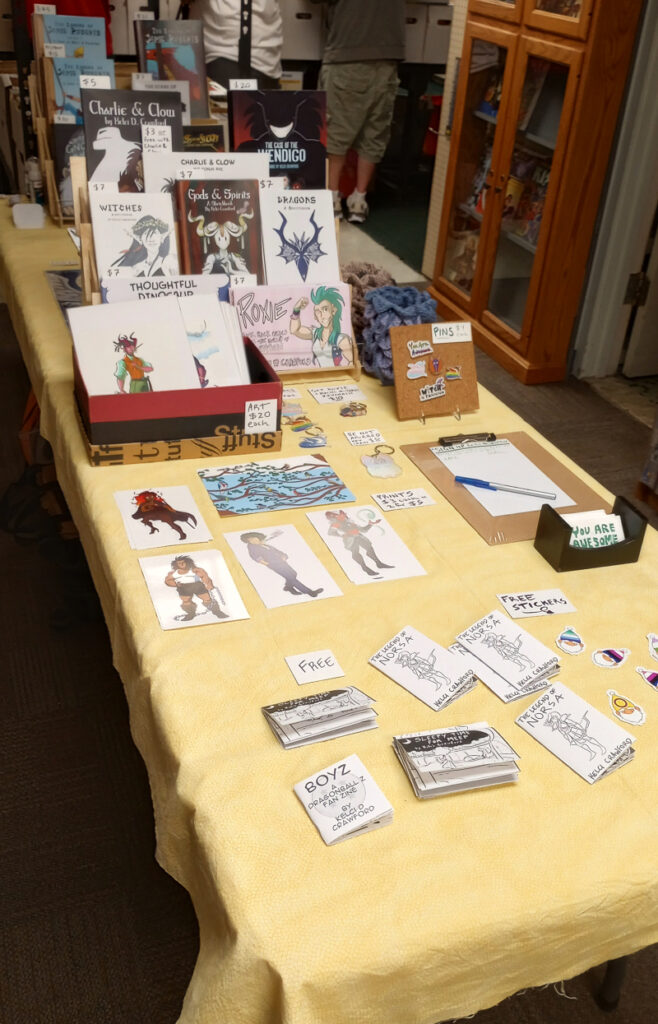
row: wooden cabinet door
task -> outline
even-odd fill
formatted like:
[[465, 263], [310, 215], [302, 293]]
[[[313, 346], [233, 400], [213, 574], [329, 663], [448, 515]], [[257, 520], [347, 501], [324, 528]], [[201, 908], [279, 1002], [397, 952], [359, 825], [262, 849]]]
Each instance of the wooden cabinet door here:
[[524, 0], [470, 0], [469, 9], [469, 14], [480, 15], [504, 21], [511, 23], [520, 24], [522, 17]]
[[[544, 261], [551, 233], [551, 215], [560, 186], [560, 176], [565, 157], [582, 59], [582, 45], [553, 43], [541, 37], [522, 34], [519, 39], [503, 148], [497, 165], [490, 211], [492, 219], [487, 248], [480, 270], [481, 323], [516, 351], [525, 354]], [[559, 258], [559, 243], [557, 239], [554, 258]]]
[[538, 29], [555, 34], [581, 40], [586, 39], [589, 30], [594, 0], [525, 0], [525, 4], [523, 21], [526, 26], [532, 29]]
[[479, 281], [491, 220], [488, 204], [496, 165], [502, 150], [505, 118], [509, 103], [517, 34], [505, 28], [469, 19], [466, 30], [456, 97], [452, 140], [433, 283], [445, 296], [474, 317], [479, 314]]

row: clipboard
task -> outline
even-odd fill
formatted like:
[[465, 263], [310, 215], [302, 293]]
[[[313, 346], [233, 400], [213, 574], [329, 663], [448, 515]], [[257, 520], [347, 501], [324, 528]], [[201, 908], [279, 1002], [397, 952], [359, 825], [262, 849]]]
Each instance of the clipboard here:
[[[541, 510], [501, 516], [491, 516], [463, 485], [455, 483], [453, 474], [432, 453], [429, 445], [425, 444], [402, 445], [400, 449], [479, 534], [488, 544], [507, 543], [535, 539]], [[506, 438], [573, 499], [574, 504], [564, 507], [564, 512], [578, 512], [604, 508], [610, 512], [610, 503], [595, 492], [562, 463], [525, 432], [520, 431], [495, 435], [499, 438]]]

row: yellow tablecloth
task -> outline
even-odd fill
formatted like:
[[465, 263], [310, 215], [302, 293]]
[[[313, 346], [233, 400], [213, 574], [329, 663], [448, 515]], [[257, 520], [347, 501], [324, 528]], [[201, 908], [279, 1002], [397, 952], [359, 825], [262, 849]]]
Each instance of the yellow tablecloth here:
[[[345, 597], [266, 611], [221, 535], [237, 523], [217, 518], [196, 473], [203, 460], [114, 468], [88, 466], [72, 400], [71, 347], [67, 329], [43, 273], [54, 262], [75, 257], [71, 242], [61, 230], [17, 231], [4, 205], [0, 210], [0, 278], [43, 415], [43, 431], [53, 446], [59, 478], [83, 541], [110, 632], [114, 657], [129, 703], [133, 736], [148, 768], [155, 813], [158, 862], [190, 891], [200, 924], [200, 953], [179, 1020], [184, 1024], [427, 1024], [489, 1007], [516, 990], [572, 976], [595, 964], [636, 950], [658, 940], [658, 817], [655, 788], [658, 772], [658, 697], [633, 670], [647, 659], [646, 632], [658, 629], [658, 542], [649, 528], [639, 564], [557, 575], [528, 542], [489, 547], [436, 491], [437, 505], [388, 515], [389, 521], [426, 569], [427, 577], [356, 587], [346, 580], [301, 511], [240, 517], [240, 529], [294, 523], [342, 588]], [[497, 606], [496, 592], [561, 587], [579, 611], [572, 616], [534, 618], [524, 625], [550, 647], [562, 627], [573, 622], [588, 643], [587, 654], [563, 658], [562, 681], [606, 713], [609, 686], [645, 706], [648, 722], [637, 729], [636, 761], [592, 788], [512, 722], [529, 700], [506, 706], [482, 685], [438, 715], [368, 665], [367, 658], [406, 623], [445, 645], [474, 620]], [[238, 585], [251, 619], [173, 632], [161, 631], [112, 496], [114, 490], [188, 484]], [[487, 719], [520, 753], [519, 784], [419, 802], [391, 751], [392, 734]], [[283, 656], [330, 647], [346, 673], [345, 678], [377, 699], [379, 729], [293, 751], [282, 750], [260, 714], [261, 705], [300, 695]], [[482, 388], [480, 412], [462, 419], [398, 423], [391, 391], [366, 378], [368, 417], [345, 422], [335, 406], [317, 407], [302, 385], [302, 404], [316, 415], [331, 439], [324, 455], [363, 504], [375, 490], [431, 485], [398, 450], [403, 476], [383, 484], [368, 475], [342, 431], [375, 426], [395, 448], [460, 430], [533, 430]], [[392, 825], [331, 848], [325, 846], [291, 790], [295, 782], [352, 752], [357, 752], [396, 810]], [[630, 646], [633, 657], [618, 671], [594, 667], [588, 654], [597, 646]], [[295, 436], [285, 431], [283, 454], [300, 454]]]

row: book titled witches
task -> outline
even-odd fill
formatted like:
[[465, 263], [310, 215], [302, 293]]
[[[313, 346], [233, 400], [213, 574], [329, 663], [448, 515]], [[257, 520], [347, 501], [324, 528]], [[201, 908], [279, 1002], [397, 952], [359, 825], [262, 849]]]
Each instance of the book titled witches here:
[[136, 20], [134, 25], [138, 63], [141, 72], [151, 73], [155, 79], [189, 82], [191, 112], [192, 118], [209, 118], [202, 22], [193, 20]]
[[275, 90], [263, 91], [238, 91], [229, 92], [229, 112], [232, 148], [233, 152], [265, 152], [270, 156], [270, 175], [285, 178], [284, 187], [296, 189], [323, 189], [326, 185], [326, 93], [308, 90], [296, 91]]
[[179, 214], [182, 269], [184, 273], [225, 274], [234, 275], [255, 274], [259, 283], [263, 281], [260, 229], [259, 184], [256, 179], [216, 180], [195, 180], [176, 181], [176, 195]]
[[164, 92], [120, 90], [83, 89], [81, 97], [86, 148], [87, 173], [90, 184], [98, 182], [112, 185], [122, 192], [144, 192], [142, 160], [142, 124], [170, 125], [172, 149], [182, 150], [182, 110], [179, 96]]

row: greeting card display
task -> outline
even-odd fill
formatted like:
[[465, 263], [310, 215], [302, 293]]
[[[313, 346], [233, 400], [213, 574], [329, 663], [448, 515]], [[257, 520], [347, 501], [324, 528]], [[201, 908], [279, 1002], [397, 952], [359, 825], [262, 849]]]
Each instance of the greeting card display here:
[[129, 195], [100, 192], [91, 192], [89, 199], [93, 230], [97, 270], [100, 278], [127, 277], [163, 277], [179, 275], [179, 266], [172, 201], [170, 196], [162, 194]]
[[237, 311], [243, 334], [252, 340], [279, 374], [304, 371], [347, 368], [354, 366], [354, 348], [349, 287], [341, 283], [316, 285], [271, 285], [252, 287], [234, 287], [231, 293], [232, 301]]
[[262, 196], [262, 229], [267, 283], [271, 285], [312, 283], [319, 284], [340, 280], [332, 195], [329, 190], [279, 191], [272, 190]]
[[394, 326], [390, 330], [398, 418], [404, 420], [474, 411], [479, 408], [477, 381], [471, 326], [468, 322]]
[[234, 90], [229, 93], [229, 112], [232, 148], [236, 152], [263, 152], [269, 155], [272, 176], [284, 178], [284, 188], [295, 189], [322, 189], [326, 187], [326, 94], [315, 90], [297, 91], [275, 90], [262, 91]]
[[182, 268], [185, 273], [228, 274], [254, 274], [262, 281], [262, 266], [260, 236], [259, 186], [257, 180], [192, 180], [177, 182], [177, 196], [180, 219]]

